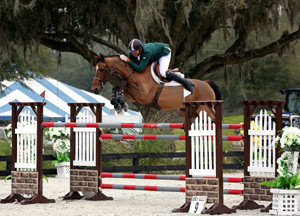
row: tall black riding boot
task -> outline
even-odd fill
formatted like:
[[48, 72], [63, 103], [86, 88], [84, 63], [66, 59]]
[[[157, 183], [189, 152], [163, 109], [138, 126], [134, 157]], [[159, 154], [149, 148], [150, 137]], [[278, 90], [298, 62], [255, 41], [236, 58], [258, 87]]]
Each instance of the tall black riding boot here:
[[166, 77], [169, 81], [173, 80], [183, 85], [183, 87], [192, 93], [193, 93], [194, 84], [191, 81], [184, 79], [173, 72], [169, 70], [166, 73]]

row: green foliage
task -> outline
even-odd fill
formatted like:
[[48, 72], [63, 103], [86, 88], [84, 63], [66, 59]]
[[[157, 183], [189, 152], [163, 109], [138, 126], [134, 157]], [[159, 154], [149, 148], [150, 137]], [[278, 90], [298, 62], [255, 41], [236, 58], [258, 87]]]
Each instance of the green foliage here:
[[52, 155], [57, 158], [53, 161], [52, 164], [55, 165], [55, 163], [68, 162], [70, 161], [70, 128], [50, 128], [49, 130], [45, 132], [45, 136], [49, 138], [53, 143], [53, 150], [54, 150], [56, 154]]
[[12, 177], [12, 175], [9, 175], [5, 177], [5, 182], [9, 179], [13, 178]]
[[281, 176], [275, 177], [277, 178], [273, 181], [265, 181], [259, 184], [264, 185], [265, 185], [269, 187], [275, 188], [288, 189], [290, 190], [295, 188], [296, 186], [300, 185], [299, 173], [297, 172], [295, 175], [291, 176], [287, 176], [285, 177]]
[[64, 152], [64, 153], [59, 152], [58, 154], [53, 154], [54, 157], [56, 157], [56, 160], [52, 161], [52, 165], [55, 165], [56, 163], [69, 162], [70, 160], [70, 156], [68, 152]]
[[[50, 49], [41, 45], [37, 52], [38, 53], [33, 53], [24, 58], [23, 53], [14, 48], [11, 48], [11, 54], [10, 58], [6, 58], [2, 52], [0, 52], [0, 72], [1, 70], [0, 77], [0, 90], [2, 90], [5, 86], [1, 84], [4, 80], [12, 81], [19, 80], [22, 84], [25, 79], [32, 78], [36, 75], [48, 75], [50, 71], [55, 70], [56, 61]], [[31, 70], [33, 72], [27, 72]]]
[[7, 141], [0, 140], [0, 155], [11, 155], [12, 152], [11, 151], [10, 142], [5, 142]]
[[220, 88], [222, 93], [222, 100], [224, 100], [223, 109], [223, 115], [225, 116], [238, 115], [244, 113], [240, 101], [245, 100], [285, 100], [284, 96], [280, 92], [281, 89], [290, 88], [297, 88], [300, 80], [300, 73], [296, 73], [297, 69], [296, 68], [290, 69], [290, 66], [295, 65], [300, 66], [300, 61], [291, 58], [287, 56], [282, 57], [282, 59], [279, 59], [275, 56], [272, 55], [259, 60], [253, 60], [243, 65], [241, 73], [238, 66], [227, 66], [227, 72], [230, 80], [228, 85], [224, 80], [224, 71], [219, 71], [204, 78], [205, 79], [214, 80]]
[[[5, 142], [7, 141], [0, 140], [0, 155], [3, 156], [7, 156], [12, 154], [11, 148], [10, 146], [10, 142]], [[0, 170], [6, 170], [6, 162], [4, 161], [2, 162], [0, 162]]]
[[[80, 56], [77, 55], [72, 53], [63, 53], [61, 59], [61, 64], [57, 69], [52, 71], [51, 74], [52, 77], [59, 80], [60, 81], [65, 83], [76, 87], [87, 91], [90, 91], [94, 75], [94, 71], [92, 66]], [[108, 95], [111, 96], [111, 94]]]

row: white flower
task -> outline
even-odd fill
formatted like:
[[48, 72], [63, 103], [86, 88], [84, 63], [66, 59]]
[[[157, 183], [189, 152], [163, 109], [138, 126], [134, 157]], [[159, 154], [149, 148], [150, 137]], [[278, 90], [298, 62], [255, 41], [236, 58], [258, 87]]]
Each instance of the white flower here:
[[281, 148], [289, 147], [300, 147], [300, 130], [299, 128], [291, 127], [286, 127], [282, 129], [284, 130], [283, 131], [282, 136], [280, 140], [281, 146]]
[[282, 160], [280, 156], [277, 160], [277, 164], [280, 164], [281, 160]]

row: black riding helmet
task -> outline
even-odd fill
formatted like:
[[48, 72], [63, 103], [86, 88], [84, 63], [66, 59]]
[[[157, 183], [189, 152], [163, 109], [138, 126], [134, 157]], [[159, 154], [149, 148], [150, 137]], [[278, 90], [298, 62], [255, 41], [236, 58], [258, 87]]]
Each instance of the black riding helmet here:
[[139, 39], [135, 39], [131, 40], [128, 46], [129, 51], [132, 53], [137, 51], [141, 49], [139, 48], [141, 48], [143, 44], [142, 43]]

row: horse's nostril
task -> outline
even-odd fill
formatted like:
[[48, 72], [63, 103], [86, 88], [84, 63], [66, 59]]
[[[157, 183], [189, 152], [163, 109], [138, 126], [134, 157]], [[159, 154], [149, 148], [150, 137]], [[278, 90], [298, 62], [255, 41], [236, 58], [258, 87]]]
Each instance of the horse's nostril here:
[[95, 88], [94, 91], [95, 94], [99, 94], [98, 88]]

